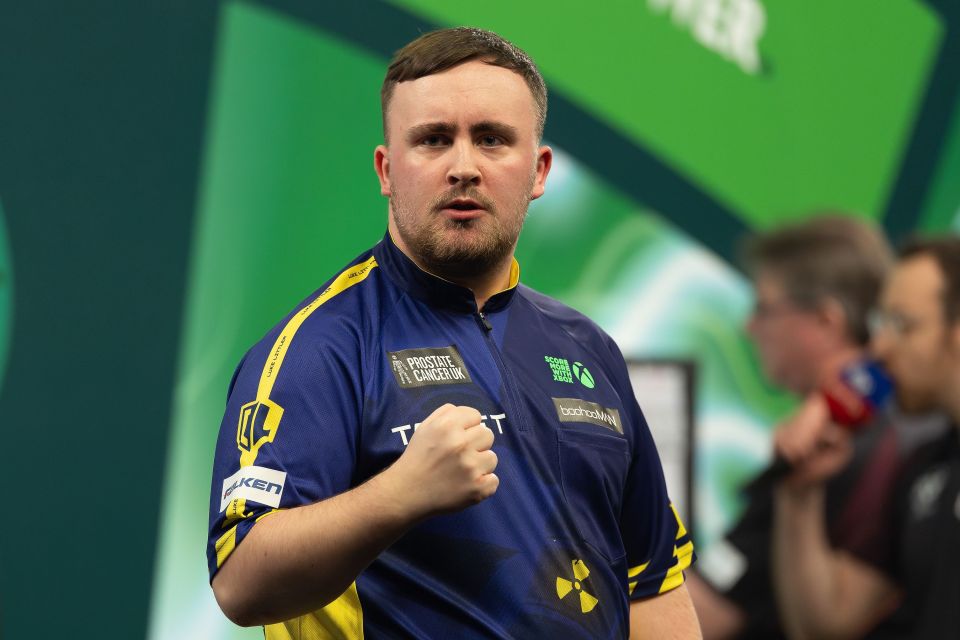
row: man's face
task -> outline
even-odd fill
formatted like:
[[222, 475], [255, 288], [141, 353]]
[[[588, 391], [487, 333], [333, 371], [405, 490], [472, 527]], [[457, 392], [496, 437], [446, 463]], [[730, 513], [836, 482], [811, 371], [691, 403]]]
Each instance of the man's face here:
[[757, 349], [764, 373], [776, 385], [799, 394], [809, 392], [818, 382], [819, 367], [827, 337], [823, 333], [829, 329], [821, 320], [816, 312], [798, 306], [790, 300], [780, 279], [773, 273], [760, 271], [754, 281], [755, 305], [747, 325], [747, 330]]
[[396, 85], [386, 115], [389, 147], [379, 146], [374, 156], [382, 194], [390, 197], [390, 233], [401, 249], [430, 271], [447, 277], [472, 276], [485, 273], [511, 258], [530, 201], [542, 195], [552, 156], [549, 147], [538, 147], [535, 100], [522, 77], [513, 71], [472, 60], [441, 73]]
[[874, 328], [872, 346], [874, 353], [885, 365], [895, 381], [898, 401], [903, 411], [918, 412], [941, 408], [950, 402], [948, 395], [956, 392], [951, 388], [958, 364], [958, 330], [951, 331], [945, 320], [941, 296], [944, 284], [944, 278], [937, 263], [929, 256], [920, 255], [906, 259], [895, 267], [883, 291], [880, 307], [881, 322]]

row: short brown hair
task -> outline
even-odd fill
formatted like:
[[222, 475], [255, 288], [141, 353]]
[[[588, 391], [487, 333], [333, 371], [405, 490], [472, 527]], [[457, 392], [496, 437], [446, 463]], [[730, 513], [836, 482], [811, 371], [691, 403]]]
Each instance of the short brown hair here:
[[942, 294], [942, 298], [945, 320], [951, 324], [960, 320], [960, 237], [954, 236], [940, 236], [913, 238], [898, 253], [901, 260], [922, 256], [929, 256], [936, 262], [942, 273], [945, 284]]
[[745, 248], [746, 267], [755, 275], [760, 270], [772, 273], [781, 282], [790, 301], [800, 307], [813, 309], [829, 298], [836, 300], [845, 311], [848, 338], [862, 346], [869, 342], [867, 316], [877, 299], [892, 262], [892, 252], [885, 238], [874, 225], [849, 215], [831, 213], [816, 215], [799, 222], [757, 235], [749, 240]]
[[524, 79], [534, 98], [537, 114], [537, 139], [542, 137], [547, 112], [547, 89], [542, 76], [533, 61], [524, 51], [495, 33], [477, 28], [458, 27], [430, 32], [419, 37], [396, 52], [388, 68], [381, 90], [381, 102], [384, 136], [385, 141], [387, 137], [387, 110], [394, 88], [398, 83], [417, 79], [442, 72], [472, 60], [478, 60], [516, 72]]

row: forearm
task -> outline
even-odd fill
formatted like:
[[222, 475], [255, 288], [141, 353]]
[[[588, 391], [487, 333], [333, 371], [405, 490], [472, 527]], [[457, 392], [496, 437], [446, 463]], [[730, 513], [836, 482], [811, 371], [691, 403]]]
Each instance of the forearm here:
[[898, 595], [894, 585], [877, 570], [847, 553], [833, 549], [828, 540], [824, 509], [825, 495], [822, 486], [799, 491], [782, 488], [777, 492], [774, 540], [774, 575], [778, 602], [786, 629], [792, 638], [858, 638], [883, 615]]
[[822, 487], [810, 488], [797, 492], [781, 487], [776, 495], [773, 546], [773, 576], [778, 604], [785, 628], [792, 638], [803, 638], [824, 633], [823, 625], [833, 619], [832, 607], [835, 602], [834, 576], [831, 567], [831, 549], [827, 540], [824, 513], [824, 491]]
[[336, 599], [377, 556], [404, 533], [421, 516], [402, 499], [394, 485], [388, 469], [357, 488], [315, 504], [278, 512], [257, 523], [227, 560], [213, 580], [214, 592], [221, 607], [230, 619], [243, 626], [266, 624], [289, 619], [319, 608]]
[[700, 627], [695, 610], [684, 583], [680, 586], [666, 593], [642, 600], [633, 601], [630, 605], [630, 640], [696, 640], [701, 639]]

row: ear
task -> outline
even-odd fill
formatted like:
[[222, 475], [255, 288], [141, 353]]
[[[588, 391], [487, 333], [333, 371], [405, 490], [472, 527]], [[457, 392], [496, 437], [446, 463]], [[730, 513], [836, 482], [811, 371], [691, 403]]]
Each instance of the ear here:
[[836, 299], [831, 297], [826, 297], [820, 304], [817, 310], [817, 315], [820, 322], [824, 324], [831, 333], [846, 342], [848, 342], [854, 338], [848, 335], [848, 315], [846, 310], [842, 304]]
[[553, 155], [552, 150], [549, 146], [541, 146], [537, 152], [536, 174], [531, 196], [531, 200], [539, 198], [545, 191], [545, 185], [547, 176], [552, 166], [552, 159]]
[[374, 168], [381, 186], [381, 195], [391, 197], [391, 191], [389, 173], [389, 151], [387, 147], [383, 145], [378, 145], [375, 150], [374, 155]]

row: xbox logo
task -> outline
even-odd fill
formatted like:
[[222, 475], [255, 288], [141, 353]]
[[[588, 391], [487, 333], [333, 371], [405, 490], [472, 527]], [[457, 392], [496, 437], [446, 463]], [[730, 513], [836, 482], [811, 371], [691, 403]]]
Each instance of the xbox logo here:
[[592, 389], [596, 385], [593, 377], [587, 368], [580, 362], [574, 362], [572, 366], [573, 375], [586, 387]]

